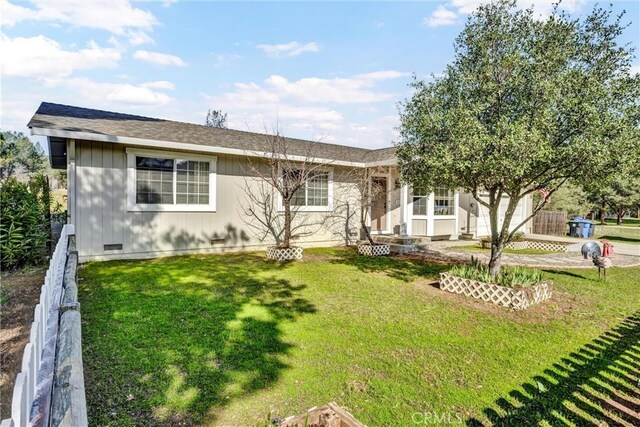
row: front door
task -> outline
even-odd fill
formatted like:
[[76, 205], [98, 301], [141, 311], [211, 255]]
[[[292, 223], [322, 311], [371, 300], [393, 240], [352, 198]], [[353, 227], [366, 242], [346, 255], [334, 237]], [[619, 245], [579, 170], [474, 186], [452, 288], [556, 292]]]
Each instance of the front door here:
[[371, 230], [375, 232], [386, 230], [387, 202], [387, 178], [383, 177], [372, 177], [372, 185], [376, 186], [383, 189], [372, 202], [371, 209]]

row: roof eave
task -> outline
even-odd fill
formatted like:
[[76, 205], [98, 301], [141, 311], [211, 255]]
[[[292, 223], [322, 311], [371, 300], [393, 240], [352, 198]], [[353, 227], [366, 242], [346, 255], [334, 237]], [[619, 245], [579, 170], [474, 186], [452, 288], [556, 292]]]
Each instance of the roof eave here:
[[[112, 135], [89, 132], [73, 131], [32, 126], [30, 129], [31, 135], [35, 135], [107, 142], [116, 144], [131, 145], [154, 148], [165, 149], [171, 149], [183, 151], [204, 152], [211, 153], [237, 155], [253, 157], [270, 157], [270, 154], [266, 152], [255, 151], [233, 148], [167, 141]], [[293, 161], [305, 161], [313, 163], [325, 163], [333, 165], [351, 167], [367, 167], [368, 163], [320, 158], [310, 158], [306, 156], [288, 155], [289, 159]]]

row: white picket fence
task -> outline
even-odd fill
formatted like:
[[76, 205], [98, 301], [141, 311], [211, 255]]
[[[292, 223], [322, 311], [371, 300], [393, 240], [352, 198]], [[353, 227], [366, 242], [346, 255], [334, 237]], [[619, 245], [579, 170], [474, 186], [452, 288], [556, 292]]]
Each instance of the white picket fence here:
[[[62, 293], [62, 286], [68, 247], [69, 236], [74, 234], [74, 225], [64, 225], [62, 232], [51, 259], [41, 291], [40, 299], [34, 311], [34, 320], [31, 326], [29, 342], [25, 346], [22, 362], [21, 371], [16, 378], [13, 393], [11, 411], [11, 417], [2, 421], [0, 427], [21, 427], [30, 425], [31, 411], [35, 399], [44, 397], [44, 401], [50, 402], [52, 380], [58, 325], [58, 310]], [[37, 424], [46, 425], [46, 420], [41, 418]]]

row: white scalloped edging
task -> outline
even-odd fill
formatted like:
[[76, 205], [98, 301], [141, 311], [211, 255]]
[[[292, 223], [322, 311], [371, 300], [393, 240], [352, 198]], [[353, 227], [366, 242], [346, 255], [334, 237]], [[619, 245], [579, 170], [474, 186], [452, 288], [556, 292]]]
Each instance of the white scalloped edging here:
[[385, 256], [390, 254], [390, 245], [386, 244], [379, 244], [375, 245], [365, 244], [358, 244], [358, 252], [363, 255], [370, 256]]
[[[571, 250], [570, 248], [576, 244], [572, 242], [555, 242], [532, 240], [522, 240], [506, 243], [505, 248], [516, 250], [534, 249], [552, 252], [567, 252]], [[481, 244], [484, 249], [491, 249], [491, 243], [483, 241]]]
[[303, 255], [303, 247], [294, 246], [287, 248], [281, 248], [274, 246], [268, 246], [267, 249], [267, 258], [271, 260], [282, 261], [294, 260], [298, 260], [302, 259]]
[[515, 309], [524, 309], [550, 298], [552, 294], [551, 282], [543, 282], [534, 286], [524, 287], [504, 287], [499, 285], [486, 283], [451, 275], [447, 273], [440, 273], [440, 289], [448, 292], [460, 294], [491, 303]]

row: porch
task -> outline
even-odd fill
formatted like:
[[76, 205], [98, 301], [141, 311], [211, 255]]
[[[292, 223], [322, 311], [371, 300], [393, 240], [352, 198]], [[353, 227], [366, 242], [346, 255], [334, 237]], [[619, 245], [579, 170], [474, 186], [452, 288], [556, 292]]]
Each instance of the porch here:
[[[446, 240], [458, 240], [463, 233], [472, 239], [490, 235], [490, 223], [488, 209], [476, 200], [471, 194], [445, 188], [437, 188], [431, 193], [402, 183], [396, 166], [390, 165], [383, 167], [379, 167], [377, 173], [372, 173], [371, 182], [386, 189], [378, 194], [372, 202], [369, 211], [369, 224], [372, 235], [401, 239], [421, 238], [425, 241]], [[526, 197], [518, 206], [510, 225], [515, 226], [527, 217], [532, 208], [532, 201]], [[499, 216], [501, 221], [508, 206], [508, 197], [504, 196], [499, 209]], [[521, 231], [530, 232], [530, 225], [526, 224]], [[392, 244], [411, 244], [406, 242], [397, 241]], [[478, 197], [486, 200], [487, 196], [482, 194]]]

